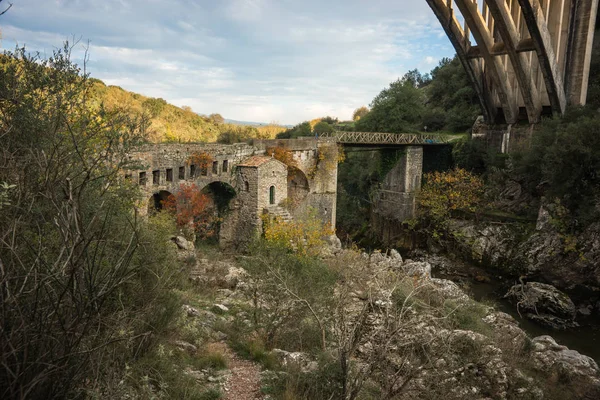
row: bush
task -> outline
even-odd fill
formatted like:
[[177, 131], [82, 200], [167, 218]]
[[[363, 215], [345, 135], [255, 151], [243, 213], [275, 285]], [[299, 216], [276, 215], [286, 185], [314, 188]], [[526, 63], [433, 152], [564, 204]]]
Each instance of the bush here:
[[568, 111], [563, 120], [544, 120], [540, 130], [533, 135], [530, 148], [511, 155], [511, 159], [517, 172], [525, 178], [525, 187], [530, 193], [538, 195], [541, 188], [545, 189], [545, 195], [550, 198], [558, 198], [571, 212], [581, 228], [598, 218], [598, 213], [595, 206], [600, 192], [600, 117], [597, 113], [581, 108]]
[[121, 177], [122, 168], [134, 168], [126, 155], [144, 140], [144, 120], [121, 110], [109, 111], [88, 101], [92, 84], [69, 59], [70, 48], [67, 44], [64, 49], [56, 50], [50, 59], [44, 60], [19, 49], [0, 58], [0, 99], [14, 99], [0, 102], [0, 124], [3, 152], [0, 158], [0, 182], [6, 182], [10, 190], [3, 190], [0, 217], [0, 258], [2, 265], [0, 300], [4, 308], [0, 316], [0, 398], [55, 398], [75, 397], [87, 390], [110, 385], [125, 369], [126, 363], [147, 353], [153, 346], [157, 334], [165, 330], [179, 304], [171, 289], [180, 282], [181, 272], [167, 239], [173, 226], [164, 220], [140, 221], [132, 211], [137, 200], [138, 188]]
[[483, 181], [478, 177], [463, 169], [457, 168], [447, 172], [435, 172], [424, 175], [425, 182], [417, 198], [419, 208], [423, 217], [441, 223], [448, 219], [453, 211], [459, 210], [474, 211], [476, 207], [479, 203], [483, 194]]

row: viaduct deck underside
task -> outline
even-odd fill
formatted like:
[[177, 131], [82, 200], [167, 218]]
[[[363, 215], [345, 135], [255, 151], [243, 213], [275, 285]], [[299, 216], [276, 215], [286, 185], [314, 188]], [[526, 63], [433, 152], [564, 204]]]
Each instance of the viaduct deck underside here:
[[563, 114], [567, 105], [585, 105], [598, 0], [426, 0], [441, 24], [457, 53], [478, 96], [486, 121], [513, 124], [520, 118], [520, 111], [524, 108], [530, 123], [538, 123], [543, 109], [550, 109], [556, 114]]
[[438, 134], [418, 134], [396, 133], [360, 132], [353, 132], [335, 131], [335, 132], [319, 134], [323, 138], [332, 138], [338, 143], [351, 146], [352, 145], [364, 146], [373, 145], [393, 146], [416, 145], [422, 146], [429, 145], [444, 145], [450, 142], [449, 136]]

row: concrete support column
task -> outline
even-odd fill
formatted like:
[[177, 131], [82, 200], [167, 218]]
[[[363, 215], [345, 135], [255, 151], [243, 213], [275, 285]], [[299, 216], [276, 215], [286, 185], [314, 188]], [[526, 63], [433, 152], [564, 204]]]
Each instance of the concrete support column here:
[[567, 86], [567, 95], [570, 104], [577, 105], [586, 105], [587, 91], [589, 76], [590, 63], [592, 52], [596, 17], [598, 5], [598, 0], [575, 0], [572, 5], [569, 44], [566, 80]]

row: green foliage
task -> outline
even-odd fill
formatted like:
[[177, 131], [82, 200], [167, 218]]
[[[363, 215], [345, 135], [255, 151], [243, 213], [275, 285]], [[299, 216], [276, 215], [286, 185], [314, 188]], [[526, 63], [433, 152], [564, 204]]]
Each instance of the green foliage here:
[[231, 342], [231, 345], [234, 351], [242, 357], [249, 360], [254, 361], [262, 365], [266, 369], [272, 370], [277, 369], [279, 365], [276, 356], [265, 348], [266, 347], [263, 341], [259, 339], [252, 339], [248, 340], [240, 340]]
[[310, 122], [306, 121], [295, 126], [287, 130], [276, 135], [276, 138], [281, 139], [292, 139], [300, 137], [308, 137], [312, 136], [312, 131], [311, 127]]
[[402, 79], [392, 83], [375, 97], [371, 104], [371, 111], [355, 123], [357, 131], [402, 133], [411, 132], [420, 129], [422, 120], [422, 116], [424, 109], [424, 98], [422, 93], [413, 83], [410, 79]]
[[[167, 105], [167, 103], [164, 99], [160, 98], [148, 98], [142, 102], [142, 106], [149, 112], [152, 118], [156, 118], [161, 115], [164, 109]], [[99, 82], [103, 84], [100, 80]]]
[[339, 363], [330, 357], [323, 355], [319, 360], [317, 369], [308, 373], [297, 369], [286, 370], [287, 374], [279, 377], [279, 381], [271, 387], [270, 393], [281, 398], [300, 399], [323, 400], [342, 398], [342, 393], [343, 375]]
[[[126, 382], [128, 387], [134, 389], [127, 393], [118, 393], [124, 398], [184, 399], [189, 400], [201, 400], [218, 399], [222, 397], [221, 393], [214, 389], [206, 389], [196, 381], [194, 377], [183, 372], [186, 367], [199, 368], [202, 364], [198, 365], [194, 357], [180, 350], [168, 343], [161, 343], [154, 349], [137, 360], [127, 369], [121, 381]], [[113, 398], [117, 398], [117, 393], [113, 393]]]
[[249, 141], [250, 139], [259, 137], [259, 133], [256, 127], [227, 124], [221, 128], [224, 130], [222, 131], [217, 139], [218, 143], [228, 144], [241, 143]]
[[111, 110], [89, 100], [94, 86], [69, 59], [70, 47], [66, 45], [46, 60], [19, 49], [0, 58], [0, 135], [4, 152], [0, 162], [0, 182], [8, 182], [9, 201], [3, 201], [0, 218], [0, 258], [2, 265], [0, 300], [5, 308], [0, 318], [0, 398], [19, 398], [26, 392], [28, 398], [55, 398], [76, 397], [89, 389], [112, 385], [108, 382], [124, 372], [126, 363], [149, 352], [155, 346], [155, 338], [166, 330], [180, 302], [171, 290], [181, 283], [182, 271], [167, 240], [173, 229], [172, 222], [160, 218], [142, 222], [132, 211], [138, 195], [138, 188], [122, 178], [120, 171], [131, 166], [127, 154], [144, 140], [144, 120], [134, 116], [127, 110]]
[[313, 131], [315, 133], [329, 133], [334, 131], [334, 128], [328, 123], [323, 120], [319, 122], [314, 126]]
[[[442, 113], [445, 114], [443, 129], [453, 132], [463, 132], [471, 128], [477, 117], [481, 112], [479, 102], [461, 63], [457, 57], [453, 59], [443, 58], [438, 66], [431, 71], [431, 81], [424, 89], [427, 99], [427, 107], [428, 111], [425, 115], [429, 123], [435, 122], [429, 130], [442, 129], [438, 128], [442, 121]], [[424, 120], [424, 125], [431, 126]]]
[[489, 312], [488, 307], [480, 303], [474, 301], [460, 302], [453, 300], [447, 300], [444, 304], [444, 311], [448, 318], [453, 329], [457, 329], [473, 331], [488, 336], [493, 333], [489, 324], [485, 323], [483, 319]]
[[[251, 256], [245, 259], [242, 265], [252, 276], [257, 288], [253, 295], [253, 322], [257, 335], [268, 349], [276, 347], [291, 351], [314, 351], [314, 348], [307, 348], [307, 344], [318, 344], [322, 349], [325, 331], [321, 321], [315, 313], [315, 309], [332, 295], [333, 285], [337, 278], [337, 274], [318, 258], [291, 252], [287, 247], [263, 240], [258, 240], [250, 249]], [[315, 329], [304, 329], [314, 324], [318, 325], [318, 340], [314, 338]]]
[[562, 204], [570, 210], [574, 218], [573, 223], [578, 222], [579, 227], [573, 225], [573, 229], [580, 228], [597, 219], [596, 202], [600, 192], [600, 118], [596, 112], [582, 108], [570, 110], [563, 119], [544, 120], [539, 131], [532, 136], [530, 148], [511, 154], [511, 160], [517, 172], [526, 178], [525, 187], [530, 193], [537, 194], [541, 188], [545, 189], [547, 197], [561, 199]]
[[483, 181], [478, 177], [463, 169], [458, 168], [447, 172], [434, 172], [425, 175], [424, 180], [425, 182], [417, 198], [418, 205], [424, 218], [434, 221], [437, 224], [444, 223], [450, 216], [453, 211], [458, 210], [463, 210], [474, 211], [481, 200], [483, 193]]
[[383, 170], [381, 153], [376, 151], [347, 151], [345, 163], [338, 165], [338, 174], [337, 229], [344, 237], [351, 237], [356, 240], [360, 240], [359, 233], [369, 224], [371, 201], [370, 196], [371, 188], [381, 182], [382, 177], [379, 173]]
[[483, 174], [488, 171], [493, 167], [500, 168], [504, 168], [507, 157], [486, 145], [485, 141], [469, 138], [464, 138], [454, 142], [452, 149], [452, 156], [457, 167], [462, 168], [474, 173]]

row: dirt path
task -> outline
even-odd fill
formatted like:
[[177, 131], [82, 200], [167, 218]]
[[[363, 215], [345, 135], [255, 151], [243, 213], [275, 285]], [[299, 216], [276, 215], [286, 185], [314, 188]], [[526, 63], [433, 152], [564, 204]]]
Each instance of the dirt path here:
[[257, 364], [239, 357], [224, 343], [215, 343], [214, 347], [219, 348], [228, 360], [228, 367], [232, 374], [223, 385], [224, 400], [261, 400], [263, 397], [260, 391], [261, 386], [260, 381], [260, 375], [261, 369]]

